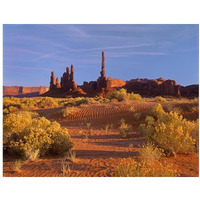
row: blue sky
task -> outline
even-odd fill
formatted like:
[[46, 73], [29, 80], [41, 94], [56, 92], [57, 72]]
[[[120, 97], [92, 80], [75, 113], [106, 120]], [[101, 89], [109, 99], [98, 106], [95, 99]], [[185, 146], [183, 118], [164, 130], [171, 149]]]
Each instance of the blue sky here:
[[74, 65], [75, 73], [75, 80], [77, 84], [81, 84], [85, 81], [96, 80], [100, 74], [101, 64], [101, 51], [105, 51], [106, 76], [123, 80], [128, 80], [136, 78], [147, 78], [152, 79], [162, 77], [166, 79], [174, 79], [179, 84], [183, 85], [198, 84], [199, 66], [199, 25], [3, 25], [3, 84], [9, 86], [49, 86], [50, 78], [50, 72], [54, 71], [56, 77], [61, 77], [67, 66]]

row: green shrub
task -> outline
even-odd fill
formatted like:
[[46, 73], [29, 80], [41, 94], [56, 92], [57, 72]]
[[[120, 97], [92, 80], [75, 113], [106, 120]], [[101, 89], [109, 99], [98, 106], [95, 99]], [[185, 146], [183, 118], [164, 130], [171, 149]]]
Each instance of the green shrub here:
[[4, 120], [4, 134], [6, 138], [6, 142], [13, 153], [16, 153], [22, 156], [26, 156], [27, 152], [34, 152], [39, 149], [39, 154], [43, 156], [48, 153], [62, 154], [68, 151], [73, 146], [69, 135], [67, 129], [62, 129], [59, 123], [55, 122], [51, 122], [45, 118], [41, 117], [33, 118], [32, 113], [26, 112], [21, 112], [17, 113], [13, 113], [6, 116]]
[[195, 145], [195, 140], [192, 136], [192, 134], [195, 130], [198, 125], [198, 122], [190, 121], [185, 120], [187, 119], [183, 119], [183, 117], [175, 112], [170, 111], [172, 112], [167, 113], [163, 111], [162, 107], [156, 105], [156, 109], [154, 106], [152, 114], [153, 113], [154, 113], [155, 121], [150, 117], [146, 118], [144, 123], [140, 125], [140, 129], [142, 133], [144, 133], [147, 137], [147, 139], [157, 145], [161, 148], [168, 151], [175, 153], [183, 153], [189, 150], [193, 150]]
[[163, 103], [167, 101], [166, 99], [160, 96], [156, 96], [154, 99], [154, 101], [158, 102], [162, 102]]
[[126, 122], [121, 120], [121, 124], [119, 128], [119, 130], [121, 138], [126, 138], [128, 134], [132, 129], [132, 126], [125, 123]]

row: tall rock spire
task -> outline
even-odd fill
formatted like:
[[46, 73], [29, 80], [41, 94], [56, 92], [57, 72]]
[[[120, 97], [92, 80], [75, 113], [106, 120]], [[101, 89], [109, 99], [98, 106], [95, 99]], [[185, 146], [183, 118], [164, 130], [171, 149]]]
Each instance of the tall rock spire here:
[[56, 79], [55, 78], [54, 71], [51, 72], [50, 85], [50, 89], [51, 89], [55, 88], [56, 84]]
[[70, 80], [72, 82], [74, 82], [74, 69], [73, 65], [71, 65], [71, 69]]
[[102, 65], [101, 76], [102, 78], [106, 77], [105, 74], [105, 62], [104, 51], [102, 51]]

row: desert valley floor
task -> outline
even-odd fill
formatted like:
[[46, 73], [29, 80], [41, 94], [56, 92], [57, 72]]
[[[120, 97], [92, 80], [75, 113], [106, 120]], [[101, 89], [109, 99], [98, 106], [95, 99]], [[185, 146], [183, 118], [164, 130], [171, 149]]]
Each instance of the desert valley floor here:
[[[139, 159], [138, 155], [138, 151], [146, 141], [144, 136], [138, 132], [139, 125], [143, 122], [145, 117], [155, 104], [158, 104], [155, 102], [118, 102], [116, 103], [108, 103], [84, 105], [78, 107], [78, 109], [76, 113], [70, 117], [64, 118], [57, 115], [62, 108], [63, 107], [34, 110], [41, 115], [52, 121], [56, 120], [63, 127], [67, 128], [74, 144], [73, 150], [75, 151], [76, 155], [75, 161], [69, 163], [70, 171], [64, 176], [75, 177], [113, 177], [115, 168], [122, 158], [133, 158], [137, 161]], [[62, 166], [63, 157], [49, 157], [41, 158], [36, 161], [22, 161], [21, 171], [15, 172], [11, 169], [15, 159], [11, 156], [4, 155], [3, 170], [3, 177], [63, 177]], [[163, 157], [161, 161], [163, 164], [166, 162], [179, 170], [181, 176], [199, 176], [199, 154], [194, 152], [189, 152], [184, 154], [178, 154], [175, 156]], [[199, 116], [198, 109], [191, 109], [191, 103], [178, 102], [167, 102], [162, 104], [163, 108], [172, 105], [180, 107], [183, 111], [182, 115], [189, 120], [196, 120]], [[132, 125], [133, 129], [127, 138], [124, 139], [120, 137], [118, 129], [120, 120], [121, 118], [125, 118], [126, 122]], [[137, 121], [133, 119], [133, 114], [130, 110], [130, 107], [134, 107], [135, 111], [141, 113], [141, 118]], [[90, 123], [90, 134], [87, 135], [88, 130], [87, 123]], [[106, 125], [110, 127], [106, 129]]]

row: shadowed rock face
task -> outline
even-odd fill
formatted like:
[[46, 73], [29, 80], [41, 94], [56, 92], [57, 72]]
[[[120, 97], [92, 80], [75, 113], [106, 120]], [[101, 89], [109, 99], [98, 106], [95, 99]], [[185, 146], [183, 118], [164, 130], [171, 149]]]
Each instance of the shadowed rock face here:
[[128, 92], [132, 92], [140, 94], [144, 96], [161, 96], [159, 95], [166, 96], [179, 96], [181, 95], [180, 90], [180, 85], [177, 85], [175, 81], [173, 80], [166, 80], [162, 78], [158, 78], [160, 79], [152, 79], [154, 80], [146, 79], [133, 79], [129, 81], [127, 81], [125, 86], [124, 87]]
[[195, 98], [193, 97], [198, 97], [199, 95], [199, 85], [190, 85], [185, 87], [181, 86], [180, 88], [181, 94], [181, 96], [186, 97]]
[[81, 88], [79, 88], [75, 82], [74, 77], [74, 68], [72, 64], [71, 66], [71, 74], [69, 67], [66, 68], [66, 72], [64, 72], [61, 78], [61, 79], [60, 83], [58, 78], [57, 77], [55, 81], [55, 79], [54, 72], [51, 73], [51, 79], [50, 86], [50, 90], [44, 94], [43, 95], [43, 96], [58, 97], [77, 96], [81, 96], [85, 95]]
[[54, 71], [51, 72], [50, 83], [50, 90], [55, 88], [56, 86], [56, 81], [54, 73]]

